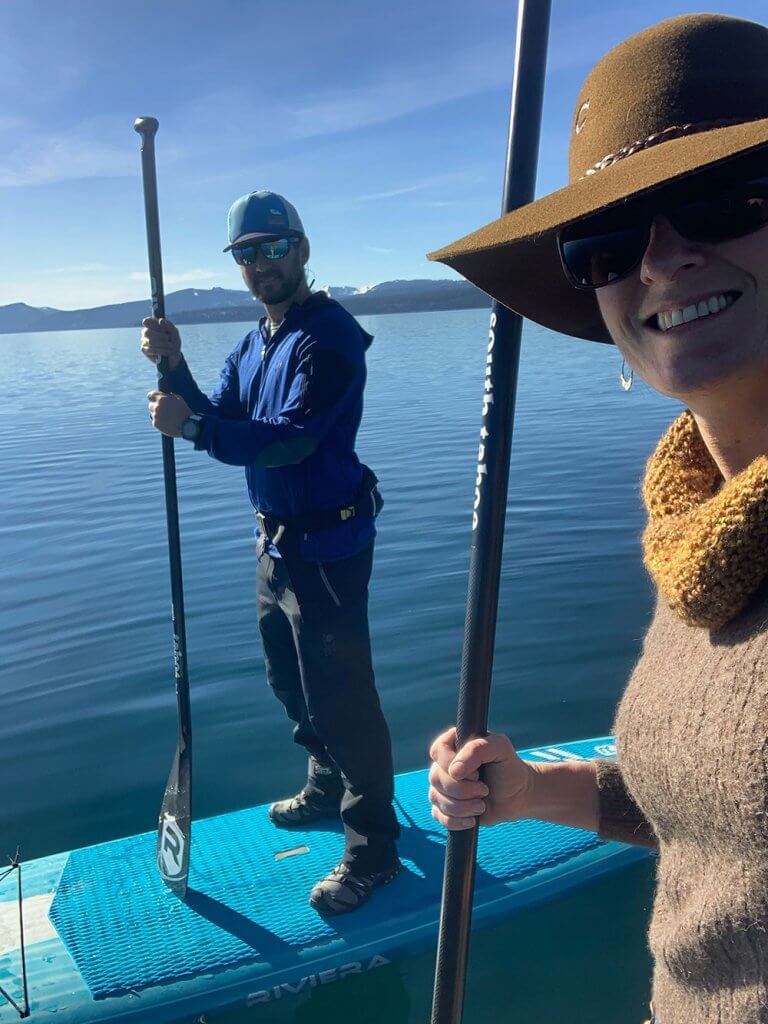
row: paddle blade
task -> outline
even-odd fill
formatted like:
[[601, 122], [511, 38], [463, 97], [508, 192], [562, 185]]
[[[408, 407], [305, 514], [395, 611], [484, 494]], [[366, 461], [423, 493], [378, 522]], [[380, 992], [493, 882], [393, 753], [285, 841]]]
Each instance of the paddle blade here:
[[177, 750], [169, 777], [159, 818], [157, 850], [157, 866], [163, 880], [180, 900], [185, 898], [188, 880], [191, 843], [191, 759], [188, 747]]

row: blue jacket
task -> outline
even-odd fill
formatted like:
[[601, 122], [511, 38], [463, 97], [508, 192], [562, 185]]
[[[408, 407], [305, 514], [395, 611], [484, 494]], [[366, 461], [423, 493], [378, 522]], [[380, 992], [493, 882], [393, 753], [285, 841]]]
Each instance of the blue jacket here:
[[[237, 344], [227, 359], [218, 384], [209, 397], [200, 391], [184, 359], [165, 379], [173, 392], [182, 396], [193, 411], [203, 416], [197, 447], [223, 463], [245, 467], [249, 496], [254, 509], [287, 520], [348, 505], [356, 498], [362, 479], [361, 464], [355, 452], [355, 442], [362, 415], [366, 376], [365, 353], [373, 339], [342, 306], [322, 293], [315, 293], [301, 305], [292, 305], [275, 334], [270, 339], [266, 317]], [[373, 518], [354, 518], [334, 527], [301, 535], [300, 551], [303, 558], [322, 561], [350, 557], [366, 547], [376, 537]]]

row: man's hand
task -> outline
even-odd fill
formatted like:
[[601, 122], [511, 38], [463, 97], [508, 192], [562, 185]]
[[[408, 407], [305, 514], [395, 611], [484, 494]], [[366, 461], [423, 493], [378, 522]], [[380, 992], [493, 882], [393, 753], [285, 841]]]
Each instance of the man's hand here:
[[147, 317], [142, 321], [141, 344], [141, 352], [152, 362], [157, 364], [162, 357], [167, 358], [169, 371], [174, 371], [181, 360], [181, 340], [178, 330], [170, 320]]
[[181, 427], [185, 419], [191, 415], [191, 410], [183, 398], [174, 394], [168, 394], [158, 391], [152, 391], [147, 394], [150, 414], [154, 427], [166, 436], [173, 437], [181, 437]]
[[[533, 780], [531, 766], [519, 758], [512, 744], [506, 736], [494, 734], [467, 742], [458, 753], [456, 749], [456, 730], [452, 728], [439, 736], [430, 747], [430, 756], [433, 762], [429, 775], [430, 786], [429, 793], [433, 817], [451, 831], [472, 828], [477, 817], [482, 825], [490, 825], [527, 816], [527, 799]], [[483, 782], [479, 778], [479, 769], [483, 767]]]

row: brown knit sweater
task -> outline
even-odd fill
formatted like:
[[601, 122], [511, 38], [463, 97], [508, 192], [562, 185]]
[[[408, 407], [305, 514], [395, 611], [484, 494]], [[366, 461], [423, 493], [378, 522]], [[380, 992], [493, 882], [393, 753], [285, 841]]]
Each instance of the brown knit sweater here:
[[724, 624], [710, 629], [690, 625], [661, 597], [640, 658], [623, 697], [615, 724], [619, 761], [598, 763], [601, 836], [632, 843], [659, 844], [658, 884], [649, 940], [655, 963], [653, 1001], [659, 1024], [768, 1024], [768, 580], [763, 579], [737, 614]]

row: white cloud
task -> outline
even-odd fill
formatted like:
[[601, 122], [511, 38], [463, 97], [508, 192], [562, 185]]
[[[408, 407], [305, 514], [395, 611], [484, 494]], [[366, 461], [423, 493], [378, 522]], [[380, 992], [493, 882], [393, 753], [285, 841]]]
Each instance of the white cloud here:
[[[511, 37], [498, 45], [494, 60], [488, 60], [488, 47], [476, 41], [453, 51], [439, 50], [434, 57], [400, 64], [391, 63], [376, 67], [371, 80], [347, 82], [343, 85], [328, 87], [319, 82], [308, 99], [306, 91], [296, 95], [284, 90], [264, 93], [258, 108], [258, 124], [263, 135], [270, 138], [273, 148], [282, 143], [354, 131], [393, 120], [439, 105], [494, 89], [509, 88], [514, 41]], [[233, 86], [226, 87], [190, 98], [176, 114], [177, 128], [182, 132], [198, 131], [201, 124], [215, 124], [219, 141], [229, 137], [242, 148], [242, 123], [252, 123], [254, 116], [254, 99]], [[260, 158], [270, 158], [270, 153], [260, 153]]]
[[147, 288], [143, 285], [126, 286], [124, 280], [74, 276], [70, 278], [63, 275], [54, 278], [41, 276], [0, 280], [0, 305], [22, 302], [34, 307], [51, 307], [64, 310], [96, 307], [115, 303], [148, 298]]
[[26, 123], [24, 119], [18, 116], [2, 113], [0, 116], [0, 134], [18, 133], [26, 129]]
[[41, 276], [48, 275], [73, 274], [80, 274], [103, 273], [108, 272], [112, 269], [108, 265], [100, 263], [87, 263], [83, 264], [63, 267], [45, 269], [40, 271]]
[[415, 184], [355, 197], [351, 197], [351, 201], [358, 202], [363, 202], [374, 201], [387, 198], [391, 198], [415, 192], [423, 189], [429, 186], [430, 182], [423, 182]]
[[290, 133], [296, 139], [349, 131], [392, 120], [444, 103], [509, 85], [510, 69], [503, 51], [513, 47], [502, 45], [494, 60], [489, 60], [487, 47], [475, 44], [453, 54], [442, 54], [439, 63], [425, 61], [415, 66], [389, 68], [385, 77], [367, 84], [361, 82], [355, 89], [336, 89], [321, 93], [305, 104], [292, 106], [292, 127]]
[[[419, 201], [416, 205], [421, 208], [429, 208], [440, 209], [460, 206], [464, 208], [474, 206], [495, 217], [499, 214], [494, 206], [488, 207], [489, 193], [486, 187], [481, 191], [470, 191], [464, 196], [451, 198]], [[496, 202], [496, 193], [491, 185], [490, 194], [492, 203]], [[483, 184], [487, 186], [487, 179], [484, 179]], [[499, 194], [501, 189], [501, 182], [499, 182]]]
[[[20, 30], [19, 21], [14, 26], [14, 19], [4, 19], [4, 31], [0, 43], [0, 90], [7, 108], [14, 109], [28, 103], [33, 95], [35, 104], [39, 105], [50, 102], [59, 102], [73, 95], [86, 79], [89, 63], [79, 52], [75, 58], [72, 45], [73, 38], [76, 46], [81, 42], [82, 31], [76, 17], [56, 17], [55, 8], [51, 8], [44, 14], [40, 10], [36, 15], [30, 11], [28, 30]], [[16, 4], [18, 8], [34, 6], [30, 4]]]
[[120, 147], [74, 135], [60, 136], [31, 135], [25, 132], [25, 141], [0, 157], [0, 187], [20, 187], [49, 184], [60, 181], [89, 178], [135, 176], [137, 163], [136, 154], [127, 147]]
[[[147, 273], [128, 274], [100, 273], [88, 270], [83, 267], [62, 268], [60, 273], [45, 271], [22, 277], [0, 277], [0, 305], [20, 302], [39, 307], [44, 306], [67, 310], [93, 307], [137, 300], [149, 300], [149, 283]], [[172, 274], [166, 275], [165, 282], [170, 286], [192, 282], [205, 282], [206, 287], [218, 286], [225, 287], [232, 286], [210, 271], [190, 271], [178, 275]]]
[[[65, 181], [109, 177], [138, 177], [140, 173], [140, 144], [138, 136], [130, 130], [131, 122], [124, 124], [121, 117], [103, 115], [80, 120], [66, 131], [49, 131], [31, 119], [0, 115], [0, 187], [12, 188], [47, 185]], [[163, 146], [163, 165], [177, 160], [182, 153], [179, 142]]]
[[[426, 190], [437, 189], [447, 185], [454, 187], [458, 185], [475, 186], [485, 183], [486, 179], [472, 171], [463, 170], [428, 177], [410, 184], [359, 196], [344, 196], [343, 203], [356, 202], [360, 203], [398, 197]], [[428, 201], [424, 200], [418, 205], [427, 205]]]
[[[220, 277], [220, 272], [203, 269], [193, 269], [191, 270], [174, 273], [164, 273], [163, 277], [165, 285], [174, 284], [187, 283], [201, 281], [208, 281], [212, 279]], [[133, 272], [129, 274], [130, 281], [139, 281], [149, 286], [150, 282], [149, 274], [146, 272]]]

